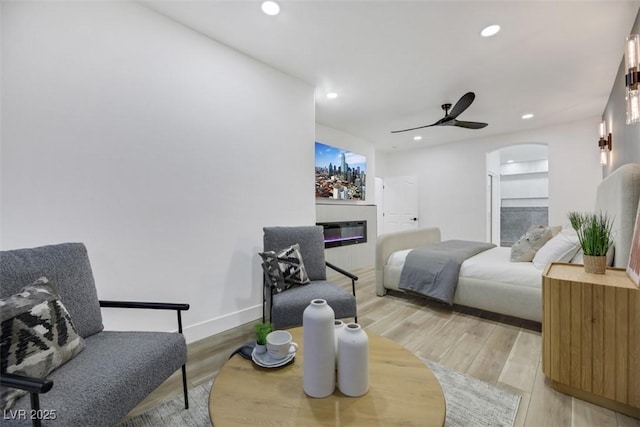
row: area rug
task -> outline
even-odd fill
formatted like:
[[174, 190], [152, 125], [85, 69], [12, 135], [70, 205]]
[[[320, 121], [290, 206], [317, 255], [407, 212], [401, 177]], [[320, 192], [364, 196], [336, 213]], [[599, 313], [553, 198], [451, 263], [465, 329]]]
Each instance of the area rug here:
[[422, 361], [432, 370], [442, 387], [446, 403], [446, 427], [461, 427], [465, 426], [482, 427], [512, 427], [514, 423], [521, 397], [517, 395], [485, 382], [421, 357]]
[[[434, 373], [440, 383], [444, 393], [446, 402], [446, 427], [496, 427], [500, 426], [513, 427], [520, 400], [519, 396], [429, 360], [421, 358]], [[189, 390], [189, 397], [190, 409], [185, 411], [182, 396], [167, 402], [138, 416], [118, 424], [118, 427], [211, 427], [208, 411], [208, 400], [212, 382], [206, 383]]]

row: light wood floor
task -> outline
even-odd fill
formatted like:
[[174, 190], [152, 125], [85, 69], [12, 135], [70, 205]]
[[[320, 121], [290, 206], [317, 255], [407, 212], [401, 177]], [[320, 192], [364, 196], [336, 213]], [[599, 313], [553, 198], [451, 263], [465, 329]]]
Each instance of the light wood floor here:
[[[359, 322], [366, 330], [385, 336], [404, 346], [416, 354], [508, 390], [522, 397], [515, 425], [529, 427], [555, 426], [572, 427], [595, 426], [640, 427], [640, 421], [552, 390], [545, 382], [541, 364], [541, 336], [539, 324], [465, 309], [452, 311], [441, 305], [420, 298], [393, 292], [381, 298], [375, 295], [375, 281], [373, 267], [354, 271], [360, 278], [357, 285]], [[187, 364], [189, 387], [194, 387], [213, 378], [234, 349], [253, 338], [251, 323], [188, 345], [189, 351]], [[181, 395], [181, 377], [176, 373], [128, 415], [134, 416], [164, 401]], [[345, 282], [344, 287], [350, 289], [350, 285]]]

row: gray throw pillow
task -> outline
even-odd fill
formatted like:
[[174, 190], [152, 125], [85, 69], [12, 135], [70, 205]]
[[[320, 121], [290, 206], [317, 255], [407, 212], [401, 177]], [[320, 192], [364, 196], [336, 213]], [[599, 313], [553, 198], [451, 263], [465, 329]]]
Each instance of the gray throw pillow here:
[[305, 285], [310, 283], [304, 264], [298, 243], [277, 252], [269, 251], [259, 254], [263, 260], [262, 266], [272, 285], [275, 286], [277, 292], [281, 292], [294, 286]]
[[[55, 369], [71, 359], [84, 349], [86, 343], [77, 333], [67, 310], [61, 302], [57, 293], [44, 277], [24, 288], [21, 292], [0, 301], [0, 310], [1, 332], [0, 338], [1, 372], [40, 378], [44, 378]], [[26, 394], [26, 391], [7, 387], [0, 387], [0, 405], [3, 410], [10, 408], [20, 396]]]
[[529, 230], [512, 246], [510, 258], [511, 262], [528, 262], [532, 261], [537, 251], [549, 240], [553, 237], [555, 228], [548, 227], [543, 225], [536, 225], [529, 228]]

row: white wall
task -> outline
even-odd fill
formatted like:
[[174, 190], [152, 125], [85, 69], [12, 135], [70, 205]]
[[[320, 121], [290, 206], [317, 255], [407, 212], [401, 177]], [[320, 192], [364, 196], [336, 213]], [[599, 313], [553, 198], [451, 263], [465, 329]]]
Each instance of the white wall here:
[[593, 210], [596, 188], [601, 179], [598, 149], [593, 147], [597, 141], [596, 133], [598, 117], [588, 119], [557, 126], [486, 138], [480, 138], [404, 152], [378, 153], [379, 164], [384, 165], [384, 176], [398, 176], [410, 174], [419, 174], [421, 226], [440, 226], [444, 240], [458, 238], [482, 241], [486, 239], [486, 153], [515, 144], [545, 143], [549, 148], [549, 212], [550, 224], [567, 224], [566, 213], [572, 210]]
[[[2, 2], [1, 31], [2, 52], [1, 247], [5, 249], [74, 241], [84, 242], [88, 247], [100, 298], [189, 302], [192, 308], [184, 317], [187, 339], [191, 341], [261, 317], [262, 277], [257, 254], [262, 248], [262, 227], [268, 225], [297, 225], [314, 223], [314, 109], [313, 88], [131, 2]], [[107, 329], [176, 329], [174, 313], [136, 312], [109, 309], [103, 312]]]
[[[351, 270], [373, 265], [375, 261], [375, 239], [377, 227], [376, 211], [374, 207], [376, 194], [375, 178], [376, 174], [376, 153], [373, 144], [365, 140], [340, 130], [316, 123], [316, 141], [364, 155], [367, 161], [367, 169], [365, 201], [346, 201], [326, 199], [316, 199], [316, 222], [325, 222], [359, 220], [367, 220], [368, 243], [327, 249], [326, 254], [327, 260], [346, 270]], [[328, 276], [335, 275], [335, 271], [327, 270]]]
[[529, 206], [548, 207], [548, 160], [534, 160], [502, 164], [501, 169], [501, 189], [502, 207], [524, 207]]

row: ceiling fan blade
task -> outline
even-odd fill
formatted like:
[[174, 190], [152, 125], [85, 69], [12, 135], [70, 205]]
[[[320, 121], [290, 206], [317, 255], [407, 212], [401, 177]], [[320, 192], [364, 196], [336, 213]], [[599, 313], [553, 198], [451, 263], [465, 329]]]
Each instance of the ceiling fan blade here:
[[455, 118], [467, 109], [475, 99], [475, 94], [472, 92], [468, 92], [462, 96], [452, 109], [447, 117], [451, 118]]
[[391, 133], [397, 133], [410, 131], [420, 129], [438, 125], [439, 123], [440, 122], [436, 122], [436, 123], [428, 125], [417, 127], [401, 130], [391, 131]]
[[391, 133], [398, 133], [421, 129], [434, 126], [454, 126], [471, 129], [481, 129], [489, 125], [487, 123], [463, 121], [459, 121], [455, 118], [458, 116], [468, 108], [475, 99], [475, 92], [468, 92], [462, 96], [449, 112], [448, 110], [452, 104], [447, 103], [442, 105], [442, 107], [445, 111], [446, 115], [435, 123], [428, 125], [405, 129], [401, 130], [391, 131]]
[[479, 122], [459, 121], [457, 119], [453, 125], [456, 126], [471, 129], [481, 129], [489, 125], [486, 123]]

